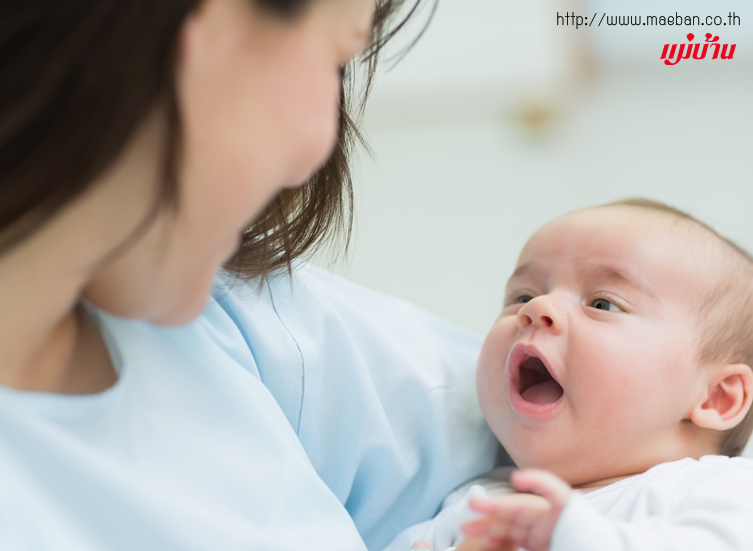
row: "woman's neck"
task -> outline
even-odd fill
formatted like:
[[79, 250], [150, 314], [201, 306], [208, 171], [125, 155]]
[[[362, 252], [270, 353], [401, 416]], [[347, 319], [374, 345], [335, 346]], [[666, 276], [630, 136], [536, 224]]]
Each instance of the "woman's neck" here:
[[[12, 278], [0, 270], [0, 289], [13, 289], [14, 293], [0, 293], [0, 384], [18, 390], [73, 394], [85, 394], [99, 392], [113, 385], [117, 377], [97, 324], [78, 302], [77, 294], [73, 290], [66, 302], [62, 289], [54, 283], [37, 286], [19, 281], [11, 285]], [[24, 272], [16, 271], [19, 276]]]

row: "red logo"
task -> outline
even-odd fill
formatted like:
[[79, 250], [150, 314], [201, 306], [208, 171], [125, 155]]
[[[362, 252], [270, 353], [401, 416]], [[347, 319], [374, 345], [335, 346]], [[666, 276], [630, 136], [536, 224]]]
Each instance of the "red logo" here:
[[705, 43], [692, 43], [695, 37], [693, 33], [688, 33], [687, 38], [690, 44], [665, 44], [661, 56], [665, 65], [675, 65], [679, 63], [681, 59], [695, 59], [700, 60], [705, 58], [710, 47], [715, 48], [712, 59], [716, 59], [720, 57], [720, 48], [721, 50], [721, 59], [733, 59], [736, 44], [731, 45], [727, 44], [722, 45], [718, 44], [719, 36], [714, 36], [710, 33], [706, 33], [705, 38]]

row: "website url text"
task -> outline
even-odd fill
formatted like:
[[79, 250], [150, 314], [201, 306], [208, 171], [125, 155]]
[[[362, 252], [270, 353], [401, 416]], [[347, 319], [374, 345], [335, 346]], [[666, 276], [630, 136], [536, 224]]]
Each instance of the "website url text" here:
[[557, 11], [557, 26], [573, 26], [577, 29], [582, 26], [590, 27], [596, 24], [597, 28], [603, 25], [612, 26], [733, 26], [741, 25], [739, 16], [734, 12], [729, 12], [726, 17], [718, 15], [698, 16], [682, 15], [676, 12], [672, 15], [666, 16], [640, 16], [610, 15], [605, 12], [603, 14], [595, 13], [592, 17], [578, 15], [574, 12], [566, 12], [563, 16]]

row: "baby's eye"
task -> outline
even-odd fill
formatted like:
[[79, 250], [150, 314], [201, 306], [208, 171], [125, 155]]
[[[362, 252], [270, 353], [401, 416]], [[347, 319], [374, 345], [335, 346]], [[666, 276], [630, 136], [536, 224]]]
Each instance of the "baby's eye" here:
[[594, 300], [591, 305], [593, 308], [602, 310], [611, 311], [622, 311], [619, 307], [607, 300], [602, 298]]
[[533, 298], [532, 296], [528, 295], [521, 295], [516, 298], [514, 302], [518, 304], [524, 304], [530, 302]]

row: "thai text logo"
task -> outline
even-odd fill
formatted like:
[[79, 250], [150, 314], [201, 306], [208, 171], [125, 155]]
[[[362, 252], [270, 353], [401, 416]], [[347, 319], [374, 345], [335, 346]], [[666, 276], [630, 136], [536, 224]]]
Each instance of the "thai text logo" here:
[[690, 44], [665, 44], [662, 53], [661, 58], [665, 65], [676, 65], [683, 59], [695, 59], [700, 60], [705, 58], [710, 48], [714, 49], [712, 59], [733, 59], [736, 44], [718, 44], [719, 36], [714, 36], [710, 33], [705, 33], [705, 43], [692, 43], [695, 37], [691, 32], [686, 36]]

